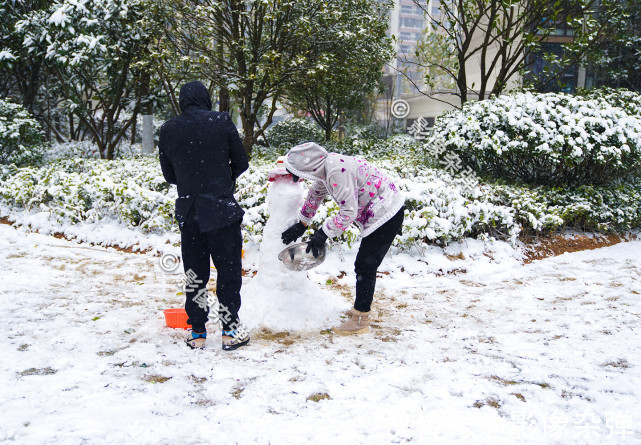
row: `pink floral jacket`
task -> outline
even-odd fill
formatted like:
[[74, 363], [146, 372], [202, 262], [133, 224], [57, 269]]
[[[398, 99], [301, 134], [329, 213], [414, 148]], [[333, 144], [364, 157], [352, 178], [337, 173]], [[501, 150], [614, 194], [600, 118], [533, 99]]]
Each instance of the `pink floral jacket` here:
[[354, 223], [362, 230], [362, 237], [366, 237], [395, 215], [404, 205], [405, 197], [390, 180], [376, 167], [365, 160], [334, 153], [328, 153], [324, 148], [312, 142], [293, 147], [287, 154], [284, 162], [287, 169], [296, 175], [313, 182], [301, 211], [300, 220], [308, 224], [316, 213], [319, 206], [329, 194], [339, 205], [339, 214], [326, 220], [323, 225], [324, 232], [331, 238], [339, 235]]

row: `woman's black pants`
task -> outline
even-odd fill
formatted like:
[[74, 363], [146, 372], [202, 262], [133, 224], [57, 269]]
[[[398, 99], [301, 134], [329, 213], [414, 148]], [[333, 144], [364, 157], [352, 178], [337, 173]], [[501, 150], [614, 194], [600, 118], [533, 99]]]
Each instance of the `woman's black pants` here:
[[362, 240], [357, 255], [355, 262], [356, 282], [356, 298], [354, 306], [355, 310], [366, 312], [370, 311], [376, 284], [376, 278], [377, 270], [384, 258], [397, 234], [399, 234], [403, 223], [405, 209], [403, 206], [393, 217], [372, 233]]

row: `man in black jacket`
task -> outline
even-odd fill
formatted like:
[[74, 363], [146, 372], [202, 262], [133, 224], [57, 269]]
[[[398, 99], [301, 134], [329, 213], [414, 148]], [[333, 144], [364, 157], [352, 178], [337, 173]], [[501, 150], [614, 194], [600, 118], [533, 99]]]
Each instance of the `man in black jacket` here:
[[192, 330], [187, 339], [187, 344], [193, 348], [204, 348], [209, 309], [206, 286], [209, 279], [211, 258], [217, 271], [217, 296], [220, 310], [217, 318], [222, 322], [224, 350], [233, 350], [248, 343], [249, 337], [239, 321], [238, 312], [241, 304], [240, 291], [242, 283], [242, 248], [241, 223], [244, 212], [233, 197], [236, 179], [248, 168], [248, 158], [235, 126], [228, 113], [213, 112], [210, 94], [201, 82], [190, 82], [181, 87], [179, 101], [182, 114], [165, 122], [160, 130], [159, 157], [164, 177], [169, 183], [177, 185], [178, 197], [176, 201], [175, 216], [180, 228], [182, 257], [187, 278], [185, 307]]

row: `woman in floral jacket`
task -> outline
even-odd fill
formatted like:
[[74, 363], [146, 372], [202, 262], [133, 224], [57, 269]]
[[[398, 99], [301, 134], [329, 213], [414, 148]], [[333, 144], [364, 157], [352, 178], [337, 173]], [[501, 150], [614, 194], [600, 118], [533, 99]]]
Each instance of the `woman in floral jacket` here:
[[375, 288], [377, 270], [397, 234], [400, 233], [404, 217], [404, 197], [390, 180], [376, 167], [363, 159], [328, 152], [316, 143], [310, 142], [292, 148], [287, 154], [284, 162], [287, 169], [293, 176], [295, 182], [302, 178], [313, 182], [299, 216], [300, 221], [282, 233], [283, 243], [288, 244], [302, 236], [321, 203], [329, 195], [338, 203], [339, 211], [337, 215], [327, 219], [311, 238], [307, 249], [317, 256], [327, 239], [337, 237], [354, 222], [362, 232], [362, 239], [355, 262], [356, 282], [356, 297], [354, 307], [348, 312], [349, 319], [333, 330], [340, 334], [369, 333], [369, 316]]

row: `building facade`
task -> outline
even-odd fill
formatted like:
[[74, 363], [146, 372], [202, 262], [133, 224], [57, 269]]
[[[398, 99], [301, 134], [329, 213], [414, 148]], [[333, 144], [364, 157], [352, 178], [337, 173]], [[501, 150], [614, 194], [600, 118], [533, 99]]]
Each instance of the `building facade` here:
[[[460, 107], [460, 100], [456, 94], [456, 87], [453, 81], [441, 83], [438, 87], [431, 90], [429, 95], [424, 94], [428, 89], [423, 81], [423, 74], [417, 62], [416, 51], [419, 42], [425, 37], [425, 33], [434, 32], [429, 25], [425, 10], [436, 20], [440, 15], [441, 0], [422, 0], [420, 8], [411, 0], [396, 0], [390, 15], [389, 35], [394, 37], [396, 42], [397, 56], [385, 72], [386, 96], [379, 99], [377, 120], [384, 126], [389, 125], [388, 120], [394, 118], [390, 110], [394, 102], [401, 100], [408, 104], [409, 112], [404, 118], [404, 127], [409, 128], [419, 117], [431, 127], [437, 117], [445, 111]], [[545, 53], [561, 53], [564, 43], [570, 42], [574, 37], [572, 30], [561, 21], [550, 24], [552, 30], [543, 43], [539, 52], [530, 55], [528, 61], [531, 65], [530, 76], [542, 76], [546, 62]], [[589, 71], [578, 66], [566, 71], [563, 76], [563, 87], [551, 87], [548, 91], [558, 91], [573, 92], [580, 87], [590, 87], [594, 82]], [[480, 54], [469, 59], [465, 67], [469, 85], [479, 85], [481, 78], [481, 63]], [[509, 91], [520, 88], [524, 79], [517, 75], [512, 77], [505, 90]], [[490, 48], [486, 56], [487, 61], [496, 54], [499, 48]], [[473, 91], [470, 99], [477, 99], [479, 94], [475, 97]], [[485, 36], [479, 35], [477, 44]], [[494, 81], [490, 75], [490, 85]]]

